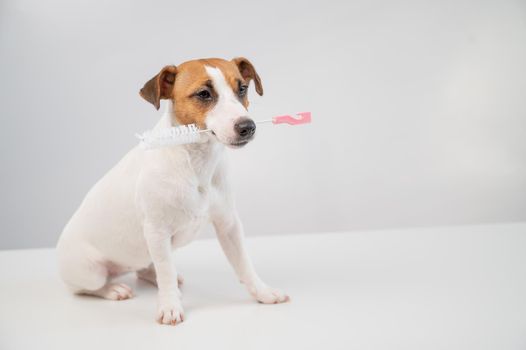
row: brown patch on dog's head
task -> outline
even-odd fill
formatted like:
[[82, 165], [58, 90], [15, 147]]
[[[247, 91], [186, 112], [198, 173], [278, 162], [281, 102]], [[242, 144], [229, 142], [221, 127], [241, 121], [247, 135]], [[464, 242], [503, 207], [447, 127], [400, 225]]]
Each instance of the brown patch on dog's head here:
[[249, 105], [246, 92], [247, 87], [251, 80], [254, 80], [257, 93], [263, 95], [261, 80], [253, 66], [246, 58], [239, 57], [229, 61], [217, 58], [201, 59], [184, 62], [178, 66], [166, 66], [155, 76], [146, 83], [139, 93], [142, 97], [159, 109], [161, 99], [170, 99], [174, 101], [176, 120], [182, 124], [196, 124], [201, 128], [206, 127], [206, 114], [216, 105], [218, 94], [204, 67], [208, 66], [220, 69], [226, 81], [245, 108]]
[[202, 128], [206, 125], [205, 121], [207, 112], [212, 109], [217, 101], [217, 94], [205, 69], [205, 63], [200, 60], [192, 60], [179, 65], [180, 73], [177, 77], [175, 86], [173, 99], [175, 108], [175, 114], [179, 123], [184, 124], [189, 124], [194, 123]]

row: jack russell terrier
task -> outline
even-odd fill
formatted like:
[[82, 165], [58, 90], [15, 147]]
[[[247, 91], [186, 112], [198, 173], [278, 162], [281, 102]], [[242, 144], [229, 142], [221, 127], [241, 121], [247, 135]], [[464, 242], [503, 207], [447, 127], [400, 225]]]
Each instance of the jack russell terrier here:
[[239, 279], [257, 301], [267, 304], [286, 302], [290, 299], [285, 293], [264, 283], [254, 269], [243, 243], [244, 231], [235, 208], [224, 157], [224, 147], [241, 148], [254, 138], [256, 125], [248, 116], [247, 90], [249, 82], [254, 81], [256, 92], [263, 95], [261, 80], [252, 64], [246, 58], [236, 58], [230, 61], [215, 58], [188, 61], [178, 66], [167, 66], [145, 84], [139, 95], [159, 109], [161, 99], [171, 100], [171, 107], [155, 128], [194, 123], [199, 127], [213, 131], [202, 136], [198, 143], [148, 150], [135, 147], [101, 179], [95, 184], [65, 227], [57, 246], [60, 274], [65, 283], [74, 293], [93, 295], [112, 300], [123, 300], [133, 297], [132, 289], [124, 284], [110, 282], [113, 277], [135, 270], [137, 276], [158, 286], [158, 323], [174, 325], [184, 320], [179, 285], [182, 281], [172, 260], [171, 251], [190, 242], [207, 222], [212, 222], [223, 250]]

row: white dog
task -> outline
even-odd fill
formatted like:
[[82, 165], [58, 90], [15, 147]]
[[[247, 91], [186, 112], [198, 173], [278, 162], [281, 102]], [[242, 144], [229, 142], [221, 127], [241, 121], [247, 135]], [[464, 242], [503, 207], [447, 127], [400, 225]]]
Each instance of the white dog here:
[[247, 86], [252, 79], [259, 95], [264, 94], [260, 79], [252, 64], [246, 58], [237, 58], [230, 61], [219, 59], [203, 59], [186, 62], [178, 66], [166, 66], [141, 89], [140, 95], [159, 109], [161, 99], [172, 100], [172, 108], [161, 119], [156, 128], [192, 123], [213, 130], [198, 143], [148, 150], [135, 147], [92, 188], [64, 229], [57, 246], [61, 277], [75, 293], [95, 295], [106, 299], [121, 300], [133, 297], [132, 291], [127, 285], [111, 283], [111, 278], [135, 270], [138, 277], [158, 285], [158, 321], [164, 324], [176, 324], [184, 319], [178, 283], [180, 279], [172, 260], [171, 251], [190, 242], [207, 222], [212, 222], [223, 250], [240, 280], [256, 300], [263, 303], [278, 303], [288, 301], [288, 296], [281, 291], [268, 286], [258, 277], [244, 247], [242, 226], [235, 209], [224, 159], [224, 146], [235, 148], [244, 146], [254, 137], [256, 125], [248, 116]]

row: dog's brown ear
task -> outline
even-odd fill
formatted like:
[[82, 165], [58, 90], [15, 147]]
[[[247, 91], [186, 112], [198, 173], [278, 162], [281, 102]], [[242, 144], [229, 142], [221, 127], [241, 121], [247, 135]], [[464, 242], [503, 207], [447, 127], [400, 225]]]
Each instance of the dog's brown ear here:
[[263, 94], [263, 89], [262, 85], [261, 80], [254, 67], [249, 60], [243, 57], [237, 57], [232, 60], [237, 66], [243, 78], [248, 84], [252, 80], [254, 80], [256, 91], [261, 97]]
[[158, 74], [151, 79], [145, 83], [144, 87], [140, 91], [140, 95], [147, 101], [154, 105], [157, 110], [160, 108], [160, 99], [168, 99], [172, 97], [176, 74], [177, 70], [176, 66], [170, 65], [164, 67]]

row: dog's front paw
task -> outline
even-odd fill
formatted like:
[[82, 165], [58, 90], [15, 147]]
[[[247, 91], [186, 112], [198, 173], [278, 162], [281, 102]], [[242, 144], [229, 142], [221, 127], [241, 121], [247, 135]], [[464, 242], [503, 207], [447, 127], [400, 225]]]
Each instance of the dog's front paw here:
[[184, 321], [184, 313], [182, 305], [179, 299], [167, 302], [160, 302], [158, 308], [157, 321], [162, 324], [169, 325], [176, 325], [176, 324]]
[[265, 304], [274, 304], [286, 302], [290, 300], [289, 296], [282, 291], [278, 289], [273, 288], [266, 286], [257, 288], [255, 287], [249, 287], [249, 290], [252, 296], [259, 302]]

